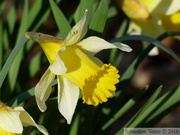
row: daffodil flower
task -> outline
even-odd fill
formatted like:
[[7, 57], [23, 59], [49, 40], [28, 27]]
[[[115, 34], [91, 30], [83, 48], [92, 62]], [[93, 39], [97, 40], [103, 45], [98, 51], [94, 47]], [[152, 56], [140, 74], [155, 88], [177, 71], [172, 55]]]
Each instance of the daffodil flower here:
[[[151, 37], [156, 38], [160, 35], [166, 31], [180, 31], [180, 12], [179, 14], [180, 8], [180, 0], [131, 0], [116, 0], [119, 6], [130, 19], [130, 25], [129, 23], [128, 33], [134, 35], [132, 34], [139, 35], [145, 35]], [[158, 54], [157, 49], [156, 47], [151, 53], [152, 55], [156, 55]]]
[[12, 108], [6, 105], [0, 101], [0, 134], [3, 135], [14, 135], [21, 134], [23, 131], [23, 126], [25, 127], [30, 126], [34, 126], [41, 132], [46, 135], [48, 135], [48, 133], [46, 129], [43, 126], [36, 124], [32, 117], [22, 108], [24, 107], [16, 107]]
[[86, 11], [83, 17], [72, 29], [64, 40], [59, 39], [55, 37], [40, 33], [30, 32], [26, 32], [26, 37], [35, 41], [39, 43], [46, 55], [50, 63], [49, 67], [44, 74], [35, 88], [35, 95], [38, 106], [43, 113], [46, 109], [46, 105], [45, 102], [48, 98], [51, 92], [51, 85], [53, 80], [57, 77], [58, 87], [58, 107], [60, 112], [66, 119], [68, 124], [70, 124], [79, 96], [79, 88], [81, 89], [83, 102], [89, 105], [93, 105], [95, 106], [99, 104], [107, 101], [107, 98], [111, 97], [116, 89], [115, 84], [119, 83], [119, 79], [118, 71], [115, 67], [110, 64], [103, 64], [98, 58], [94, 57], [95, 54], [103, 49], [118, 48], [124, 51], [130, 52], [132, 49], [128, 46], [122, 43], [118, 43], [112, 44], [100, 38], [94, 36], [81, 40], [87, 32], [88, 27], [87, 22], [88, 11]]

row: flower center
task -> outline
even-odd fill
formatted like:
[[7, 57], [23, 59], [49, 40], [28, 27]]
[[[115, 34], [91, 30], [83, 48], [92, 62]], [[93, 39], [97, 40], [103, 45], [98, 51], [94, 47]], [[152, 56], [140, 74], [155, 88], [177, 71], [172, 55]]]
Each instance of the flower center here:
[[109, 64], [105, 64], [101, 67], [99, 66], [84, 53], [74, 45], [70, 46], [67, 46], [66, 49], [60, 56], [64, 63], [67, 68], [67, 72], [66, 73], [62, 75], [78, 86], [82, 91], [84, 103], [86, 103], [92, 105], [98, 105], [99, 103], [106, 102], [108, 97], [112, 97], [112, 91], [115, 91], [116, 89], [114, 85], [119, 82], [118, 77], [119, 79], [118, 71], [116, 68]]

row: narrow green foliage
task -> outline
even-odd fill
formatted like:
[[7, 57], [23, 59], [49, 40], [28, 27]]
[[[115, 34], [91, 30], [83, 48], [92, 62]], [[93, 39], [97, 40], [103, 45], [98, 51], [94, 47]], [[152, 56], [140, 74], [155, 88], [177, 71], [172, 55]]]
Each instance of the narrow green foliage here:
[[15, 6], [12, 5], [12, 6], [9, 11], [7, 18], [7, 20], [9, 28], [9, 32], [11, 35], [14, 30], [16, 21], [16, 13]]
[[71, 29], [71, 27], [67, 19], [64, 15], [60, 9], [53, 0], [49, 0], [52, 11], [56, 22], [58, 28], [60, 32], [61, 36], [60, 38], [65, 38]]
[[89, 21], [88, 22], [91, 20], [93, 8], [93, 2], [95, 1], [91, 0], [88, 0], [84, 1], [86, 0], [81, 0], [79, 6], [78, 6], [76, 11], [74, 15], [74, 18], [76, 23], [80, 20], [84, 13], [84, 12], [81, 11], [86, 11], [84, 10], [88, 9], [88, 19]]
[[148, 90], [148, 87], [145, 88], [138, 93], [136, 94], [138, 95], [136, 95], [131, 99], [118, 111], [116, 113], [108, 122], [104, 124], [104, 127], [103, 125], [101, 130], [105, 130], [107, 128], [111, 125], [123, 115], [131, 108], [136, 104], [138, 99]]
[[[13, 90], [15, 86], [19, 70], [20, 66], [23, 56], [23, 47], [19, 50], [21, 50], [18, 54], [12, 65], [8, 75], [10, 87], [11, 90]], [[20, 27], [17, 35], [17, 39], [18, 41], [20, 37], [22, 37], [27, 30], [28, 24], [28, 10], [29, 6], [28, 4], [28, 0], [25, 0], [25, 6], [24, 4], [23, 14]]]
[[[157, 97], [158, 94], [160, 89], [161, 89], [161, 85], [157, 90], [159, 91], [155, 93], [157, 94], [153, 94], [152, 96], [145, 106], [141, 108], [141, 110], [138, 115], [138, 116], [134, 118], [134, 120], [131, 124], [126, 127], [130, 128], [141, 127], [143, 124], [145, 127], [146, 123], [148, 125], [151, 121], [151, 125], [148, 126], [151, 126], [155, 124], [153, 123], [155, 123], [159, 120], [165, 115], [169, 113], [168, 112], [174, 108], [175, 108], [180, 105], [179, 95], [180, 93], [180, 86], [179, 86], [173, 90], [170, 91], [165, 94], [155, 101], [153, 100], [156, 99], [152, 97]], [[116, 135], [121, 135], [123, 132], [123, 128], [116, 133]]]
[[[36, 0], [30, 9], [29, 13], [29, 17], [30, 19], [28, 21], [28, 29], [32, 23], [33, 25], [34, 20], [36, 19], [37, 15], [40, 11], [43, 5], [43, 0], [37, 0], [37, 2]], [[38, 21], [39, 23], [39, 20]]]
[[137, 126], [140, 121], [141, 123], [140, 119], [141, 121], [141, 116], [144, 112], [145, 111], [149, 108], [151, 104], [154, 104], [152, 103], [156, 100], [160, 93], [162, 89], [162, 86], [161, 86], [156, 90], [155, 91], [146, 102], [139, 110], [125, 125], [121, 128], [121, 130], [118, 131], [118, 133], [119, 135], [123, 133], [124, 130], [123, 129], [126, 128], [135, 127]]
[[19, 52], [23, 47], [25, 43], [27, 40], [24, 36], [21, 38], [20, 39], [16, 44], [14, 48], [6, 61], [6, 62], [3, 66], [2, 70], [0, 72], [0, 89], [8, 72], [12, 65], [12, 64], [16, 58], [19, 53]]
[[97, 9], [93, 15], [92, 19], [90, 23], [89, 29], [92, 31], [99, 32], [97, 33], [102, 33], [104, 29], [106, 22], [108, 13], [109, 5], [109, 1], [107, 0], [103, 0], [99, 2], [101, 3], [99, 4]]

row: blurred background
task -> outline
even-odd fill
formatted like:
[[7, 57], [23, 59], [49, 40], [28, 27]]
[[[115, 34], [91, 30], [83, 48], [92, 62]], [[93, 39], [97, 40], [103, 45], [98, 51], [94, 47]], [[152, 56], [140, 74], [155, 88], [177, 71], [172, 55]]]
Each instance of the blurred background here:
[[[87, 36], [94, 34], [108, 41], [128, 35], [144, 35], [155, 39], [167, 31], [180, 32], [180, 15], [178, 16], [180, 10], [180, 6], [174, 11], [166, 13], [165, 11], [160, 12], [152, 7], [148, 8], [143, 0], [107, 0], [108, 5], [107, 16], [103, 30], [99, 31], [95, 29], [90, 29]], [[5, 0], [0, 1], [0, 70], [3, 66], [16, 43], [25, 32], [28, 31], [40, 32], [56, 36], [60, 38], [64, 38], [66, 34], [59, 30], [59, 27], [55, 15], [52, 10], [53, 7], [49, 0]], [[140, 91], [148, 85], [149, 85], [149, 89], [140, 99], [136, 105], [114, 123], [108, 130], [107, 134], [115, 134], [139, 109], [161, 84], [163, 89], [159, 97], [180, 84], [180, 64], [171, 56], [158, 47], [158, 54], [154, 55], [147, 55], [138, 66], [127, 88], [127, 93], [119, 107], [120, 108], [130, 99], [136, 95]], [[18, 95], [35, 86], [45, 71], [49, 64], [42, 50], [38, 44], [31, 41], [28, 41], [24, 46], [11, 68], [1, 88], [1, 94], [0, 99], [5, 102], [8, 102]], [[34, 96], [30, 96], [25, 102], [21, 103], [33, 117], [40, 122], [45, 119], [44, 125], [51, 134], [73, 134], [70, 129], [72, 126], [67, 125], [66, 122], [58, 111], [57, 107], [56, 100], [49, 101], [48, 112], [39, 117], [40, 112], [36, 106]], [[125, 73], [127, 69], [134, 59], [135, 57], [139, 55], [143, 48], [147, 47], [149, 43], [132, 39], [124, 42], [134, 49], [131, 53], [123, 53], [116, 49], [110, 50], [105, 50], [97, 54], [97, 57], [101, 59], [104, 63], [111, 63], [118, 68], [121, 76]], [[80, 7], [83, 2], [79, 0], [54, 0], [54, 1], [67, 19], [71, 27], [74, 25], [84, 12]], [[170, 113], [153, 125], [156, 127], [180, 127], [180, 109], [178, 105], [170, 111]], [[94, 110], [102, 112], [102, 106], [95, 109], [82, 103], [80, 98], [74, 120], [75, 119], [80, 117], [84, 123], [87, 121], [94, 125], [93, 120], [88, 116], [92, 114], [95, 116]], [[177, 56], [180, 57], [180, 39], [178, 33], [177, 36], [169, 36], [160, 41], [162, 43], [174, 51]], [[86, 127], [90, 124], [82, 125], [82, 122], [79, 127], [78, 134], [83, 134], [89, 132], [88, 134], [92, 134], [91, 128]], [[90, 19], [93, 17], [94, 13], [103, 0], [93, 0], [92, 11], [90, 11]], [[168, 18], [177, 13], [176, 24], [165, 22], [169, 20], [163, 18], [167, 17]], [[57, 96], [56, 86], [55, 84], [51, 97], [52, 99]], [[155, 18], [158, 23], [156, 27], [151, 27], [151, 21]], [[175, 25], [177, 29], [170, 30], [166, 27], [166, 23], [171, 26]], [[99, 122], [102, 123], [98, 113], [94, 119], [99, 118]], [[54, 120], [54, 128], [50, 128]], [[32, 129], [28, 128], [26, 132], [31, 131]], [[141, 10], [138, 12], [134, 11], [134, 9]], [[78, 14], [77, 9], [82, 13]], [[144, 24], [150, 25], [145, 27]], [[173, 6], [172, 2], [169, 6]], [[77, 15], [74, 17], [74, 12]], [[80, 110], [81, 113], [76, 113]], [[32, 113], [36, 111], [39, 113]], [[119, 87], [123, 85], [121, 83]], [[95, 132], [98, 129], [94, 129]], [[93, 133], [98, 134], [98, 132]]]

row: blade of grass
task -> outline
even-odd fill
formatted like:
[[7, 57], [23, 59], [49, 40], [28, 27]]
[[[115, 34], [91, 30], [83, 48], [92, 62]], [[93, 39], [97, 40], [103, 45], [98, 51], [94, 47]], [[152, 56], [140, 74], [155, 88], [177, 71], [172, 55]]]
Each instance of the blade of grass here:
[[9, 38], [7, 29], [3, 29], [2, 27], [2, 34], [3, 32], [2, 36], [3, 34], [2, 39], [3, 37], [2, 41], [3, 39], [2, 43], [5, 51], [11, 50], [10, 49], [9, 42]]
[[99, 5], [96, 11], [93, 16], [89, 26], [90, 31], [91, 29], [91, 33], [87, 34], [89, 35], [92, 35], [92, 32], [93, 32], [102, 33], [104, 29], [107, 19], [109, 6], [109, 0], [101, 0]]
[[[116, 37], [119, 37], [123, 36], [127, 28], [128, 24], [128, 20], [126, 19], [124, 19], [117, 33]], [[110, 51], [109, 62], [113, 64], [114, 63], [116, 63], [117, 66], [118, 62], [122, 59], [116, 60], [117, 53], [118, 51], [118, 49], [113, 49]]]
[[133, 107], [131, 106], [133, 106], [137, 103], [137, 99], [138, 101], [139, 99], [148, 89], [148, 87], [145, 88], [139, 92], [131, 99], [118, 111], [116, 113], [111, 119], [102, 126], [101, 130], [104, 131], [105, 130], [117, 120], [131, 108]]
[[[165, 113], [163, 112], [168, 110], [169, 113], [169, 109], [172, 110], [172, 106], [175, 107], [179, 106], [180, 104], [179, 96], [180, 94], [180, 86], [179, 86], [174, 89], [169, 91], [165, 94], [162, 96], [152, 104], [142, 113], [140, 117], [137, 118], [139, 119], [135, 119], [135, 121], [127, 127], [131, 128], [129, 127], [133, 128], [139, 126], [139, 124], [143, 123], [144, 126], [145, 124], [145, 123], [150, 121], [151, 120], [156, 120], [154, 121], [160, 120], [156, 118], [159, 116], [162, 118], [161, 114]], [[121, 135], [121, 130], [117, 132], [116, 135]]]
[[155, 102], [150, 107], [152, 111], [153, 109], [153, 113], [148, 116], [146, 122], [145, 122], [148, 126], [148, 124], [152, 125], [159, 121], [162, 118], [170, 112], [176, 108], [180, 106], [180, 101], [179, 97], [180, 93], [180, 85], [178, 86], [172, 90], [168, 91], [168, 93], [167, 93]]
[[135, 121], [137, 121], [135, 120], [140, 118], [138, 117], [142, 117], [141, 116], [149, 107], [150, 105], [151, 107], [151, 103], [152, 105], [155, 100], [156, 100], [160, 93], [163, 87], [161, 86], [159, 86], [155, 91], [153, 94], [146, 102], [139, 110], [125, 125], [121, 128], [122, 129], [117, 132], [121, 135], [122, 133], [123, 135], [124, 128], [130, 127], [130, 123], [131, 124]]
[[0, 89], [6, 76], [9, 70], [10, 69], [12, 64], [22, 48], [23, 48], [24, 45], [27, 40], [25, 37], [25, 36], [21, 37], [20, 39], [16, 44], [14, 48], [10, 54], [8, 58], [3, 66], [2, 70], [0, 72]]
[[[41, 13], [41, 16], [35, 24], [33, 22], [34, 26], [33, 26], [31, 31], [37, 31], [37, 30], [41, 25], [42, 27], [42, 25], [47, 19], [50, 13], [50, 8], [47, 8], [43, 13], [42, 15]], [[29, 51], [32, 47], [34, 44], [34, 42], [30, 41], [32, 42], [28, 42], [25, 49], [27, 50], [25, 51]]]
[[37, 73], [40, 68], [41, 64], [40, 66], [41, 62], [41, 58], [42, 52], [41, 52], [37, 54], [32, 58], [32, 59], [29, 64], [29, 71], [30, 77], [32, 77]]
[[[19, 70], [21, 61], [22, 61], [23, 55], [23, 49], [20, 49], [20, 53], [19, 51], [18, 55], [14, 61], [9, 71], [8, 77], [10, 84], [9, 82], [10, 86], [10, 89], [13, 90], [15, 86]], [[22, 35], [25, 35], [23, 34], [27, 31], [28, 21], [28, 9], [29, 5], [28, 4], [28, 0], [25, 0], [23, 14], [20, 26], [17, 37], [17, 39], [16, 43]], [[23, 46], [22, 48], [24, 48]]]
[[76, 114], [70, 129], [69, 135], [78, 135], [79, 124], [80, 118], [80, 113], [78, 113]]
[[9, 32], [11, 35], [13, 31], [15, 26], [16, 20], [16, 14], [15, 5], [12, 5], [10, 8], [10, 10], [7, 17], [7, 20], [9, 28]]
[[2, 41], [4, 41], [2, 39], [3, 35], [2, 30], [3, 32], [2, 27], [3, 29], [2, 25], [2, 21], [0, 19], [0, 33], [2, 33], [2, 36], [0, 36], [0, 70], [2, 68], [3, 60], [3, 45]]
[[39, 21], [38, 19], [38, 21], [34, 27], [33, 26], [32, 31], [36, 31], [47, 19], [50, 13], [50, 9], [47, 9], [44, 13], [40, 19]]
[[[15, 97], [9, 101], [8, 100], [7, 105], [12, 106], [13, 107], [18, 105], [22, 102], [23, 102], [33, 96], [34, 96], [34, 88], [32, 88], [30, 89]], [[54, 80], [52, 84], [52, 86], [56, 85], [57, 84], [57, 80]]]
[[92, 16], [93, 6], [93, 0], [88, 0], [84, 1], [86, 0], [81, 0], [79, 5], [74, 15], [74, 18], [76, 23], [81, 19], [83, 15], [85, 10], [88, 9], [88, 22], [89, 22]]
[[28, 28], [32, 25], [35, 19], [42, 8], [43, 4], [42, 2], [44, 1], [41, 0], [37, 0], [37, 2], [36, 0], [30, 9], [29, 14], [29, 18], [31, 18], [27, 21], [29, 21], [28, 24]]
[[49, 0], [50, 4], [53, 14], [54, 17], [58, 28], [61, 33], [60, 32], [61, 36], [62, 37], [59, 37], [64, 39], [67, 35], [71, 29], [71, 27], [68, 21], [60, 9], [57, 5], [53, 0]]

